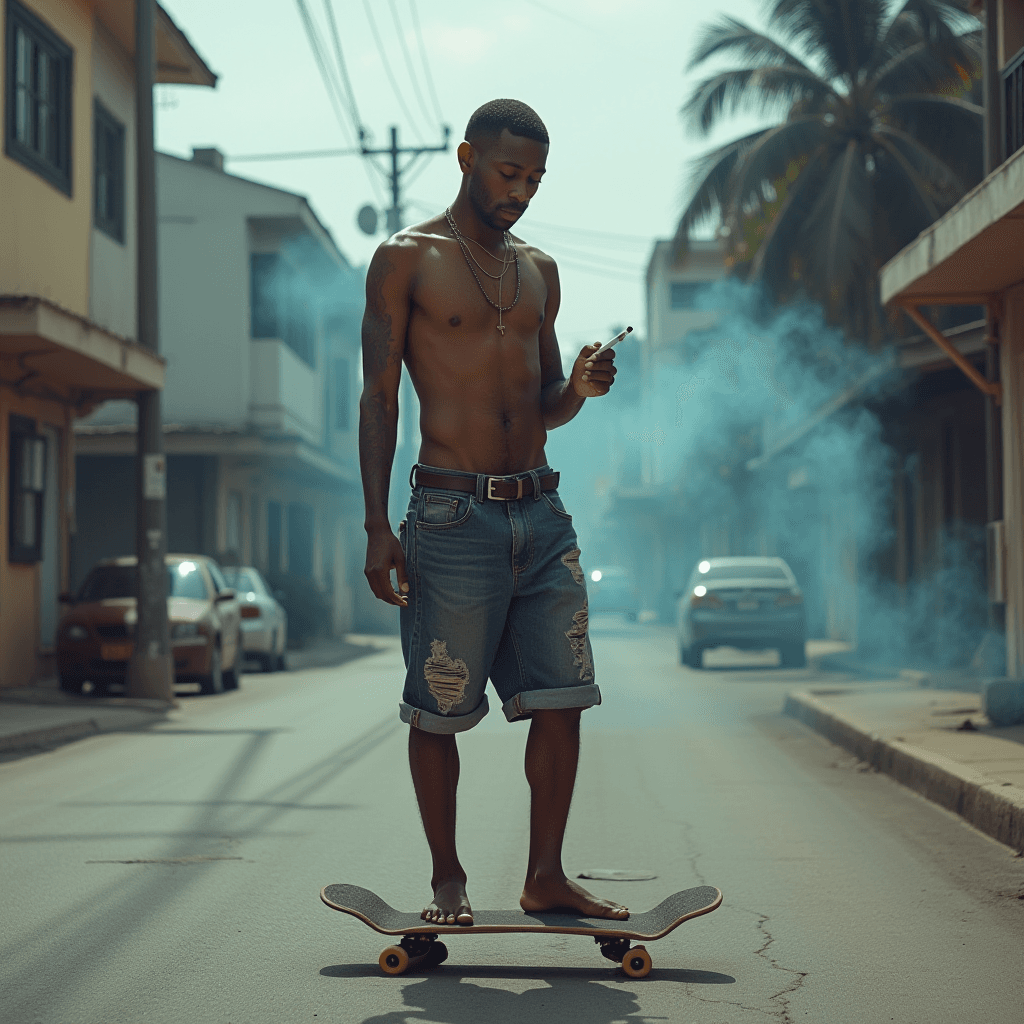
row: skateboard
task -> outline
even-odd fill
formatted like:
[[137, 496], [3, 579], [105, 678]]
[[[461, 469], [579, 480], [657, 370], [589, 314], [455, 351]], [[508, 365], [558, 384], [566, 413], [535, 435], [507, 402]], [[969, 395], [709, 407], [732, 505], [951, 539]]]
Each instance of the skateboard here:
[[603, 956], [620, 964], [625, 974], [637, 978], [645, 977], [653, 967], [651, 957], [643, 945], [631, 946], [633, 940], [651, 941], [661, 938], [685, 921], [711, 912], [719, 907], [723, 899], [722, 891], [712, 886], [699, 886], [675, 893], [647, 912], [633, 913], [625, 921], [586, 917], [564, 912], [527, 913], [522, 911], [474, 911], [474, 924], [469, 926], [447, 925], [424, 921], [418, 913], [398, 912], [373, 892], [355, 885], [331, 884], [321, 890], [320, 899], [329, 907], [357, 918], [378, 932], [387, 935], [402, 935], [400, 942], [384, 949], [379, 958], [379, 965], [386, 974], [399, 975], [412, 968], [435, 967], [447, 960], [448, 949], [438, 936], [496, 933], [542, 933], [575, 934], [593, 937]]

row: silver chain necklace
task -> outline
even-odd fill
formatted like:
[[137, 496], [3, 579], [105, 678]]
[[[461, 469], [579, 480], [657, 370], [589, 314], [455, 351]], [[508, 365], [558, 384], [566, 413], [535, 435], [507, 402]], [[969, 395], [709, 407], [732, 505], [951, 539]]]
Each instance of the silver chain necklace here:
[[511, 252], [516, 271], [516, 294], [509, 306], [501, 306], [501, 295], [502, 279], [509, 265], [507, 260], [503, 259], [503, 269], [501, 275], [484, 274], [498, 281], [498, 302], [493, 301], [486, 291], [473, 265], [476, 261], [456, 223], [449, 206], [445, 212], [446, 219], [454, 237], [459, 245], [467, 265], [485, 299], [499, 314], [497, 328], [503, 336], [506, 326], [502, 321], [503, 313], [512, 309], [517, 303], [520, 295], [521, 279], [517, 248], [508, 231], [504, 233], [506, 252]]

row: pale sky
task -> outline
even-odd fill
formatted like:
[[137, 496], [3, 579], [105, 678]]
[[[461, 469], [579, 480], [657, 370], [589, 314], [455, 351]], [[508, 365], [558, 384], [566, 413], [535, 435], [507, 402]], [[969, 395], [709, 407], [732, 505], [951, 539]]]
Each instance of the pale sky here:
[[[407, 223], [444, 209], [456, 196], [460, 177], [454, 151], [473, 109], [494, 97], [510, 96], [531, 104], [545, 121], [552, 139], [547, 176], [516, 233], [552, 254], [560, 265], [563, 299], [556, 327], [564, 353], [607, 335], [610, 325], [628, 323], [644, 329], [643, 275], [653, 238], [670, 236], [682, 204], [686, 161], [711, 143], [686, 132], [677, 114], [692, 80], [683, 73], [700, 23], [724, 12], [756, 23], [763, 5], [752, 0], [514, 0], [333, 0], [341, 43], [361, 119], [373, 134], [373, 146], [388, 146], [390, 125], [399, 124], [399, 143], [440, 143], [440, 129], [424, 74], [410, 4], [415, 2], [441, 112], [452, 128], [452, 150], [430, 157], [408, 191]], [[156, 143], [162, 151], [188, 157], [193, 146], [217, 146], [229, 159], [227, 171], [306, 195], [351, 262], [364, 265], [384, 235], [365, 236], [356, 225], [356, 213], [365, 203], [386, 207], [384, 183], [358, 156], [254, 163], [229, 162], [232, 155], [344, 147], [352, 144], [333, 112], [304, 32], [297, 0], [160, 0], [220, 78], [217, 88], [159, 87]], [[411, 120], [394, 94], [371, 30], [367, 9], [371, 12]], [[324, 0], [304, 0], [332, 57]], [[722, 139], [749, 129], [746, 121], [724, 130]], [[416, 74], [412, 82], [401, 43], [403, 36]]]

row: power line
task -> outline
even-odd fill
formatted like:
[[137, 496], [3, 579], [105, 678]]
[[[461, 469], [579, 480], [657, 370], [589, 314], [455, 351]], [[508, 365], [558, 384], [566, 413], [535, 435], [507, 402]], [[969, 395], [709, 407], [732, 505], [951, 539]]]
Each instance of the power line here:
[[433, 116], [427, 106], [422, 89], [415, 71], [414, 64], [407, 46], [404, 33], [395, 0], [389, 0], [389, 5], [402, 52], [404, 57], [408, 73], [416, 98], [428, 124], [432, 121]]
[[362, 155], [362, 148], [350, 148], [346, 149], [334, 149], [280, 152], [257, 154], [244, 154], [226, 157], [230, 162], [248, 162], [301, 159], [323, 157], [334, 157], [356, 155]]
[[369, 0], [363, 0], [363, 5], [380, 57], [393, 92], [411, 127], [422, 143], [423, 137], [416, 120], [411, 113], [395, 77], [389, 61], [370, 6]]
[[355, 94], [348, 75], [347, 66], [343, 54], [340, 38], [334, 13], [332, 0], [324, 0], [324, 6], [327, 16], [333, 40], [336, 58], [341, 77], [346, 91], [349, 104], [349, 111], [357, 131], [363, 126], [356, 103]]
[[444, 116], [438, 98], [424, 42], [416, 4], [416, 0], [409, 0], [409, 4], [422, 62], [429, 91], [436, 115], [439, 123], [444, 123]]
[[350, 142], [354, 142], [349, 127], [343, 114], [339, 107], [339, 103], [344, 104], [344, 98], [339, 96], [341, 90], [331, 75], [322, 50], [320, 40], [314, 23], [304, 0], [296, 0], [299, 12], [313, 56], [337, 119], [344, 133]]
[[[316, 26], [304, 0], [296, 0], [302, 22], [325, 88], [328, 94], [337, 119], [346, 137], [350, 143], [354, 142], [344, 117], [338, 107], [339, 101], [344, 105], [343, 89], [331, 76]], [[367, 167], [366, 171], [371, 190], [379, 202], [384, 202], [379, 182]], [[290, 154], [264, 154], [251, 158], [274, 159], [288, 159]], [[363, 129], [357, 118], [355, 126], [360, 138], [360, 152], [362, 151]], [[356, 113], [354, 93], [351, 93], [351, 112]], [[340, 46], [340, 39], [338, 45], [338, 55], [342, 60]]]

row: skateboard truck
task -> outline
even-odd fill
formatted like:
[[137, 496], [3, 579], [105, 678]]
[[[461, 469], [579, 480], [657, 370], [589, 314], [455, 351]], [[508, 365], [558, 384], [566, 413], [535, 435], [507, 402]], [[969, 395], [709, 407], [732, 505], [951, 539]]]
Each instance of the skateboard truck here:
[[423, 933], [405, 934], [397, 946], [390, 946], [381, 952], [378, 962], [381, 968], [387, 974], [396, 975], [404, 973], [408, 969], [418, 967], [429, 968], [438, 966], [446, 960], [449, 954], [446, 945], [438, 940], [437, 934]]
[[630, 947], [630, 940], [624, 937], [611, 937], [595, 936], [595, 942], [599, 944], [601, 953], [605, 958], [620, 964], [624, 972], [629, 976], [639, 978], [644, 977], [651, 971], [652, 959], [644, 946]]

